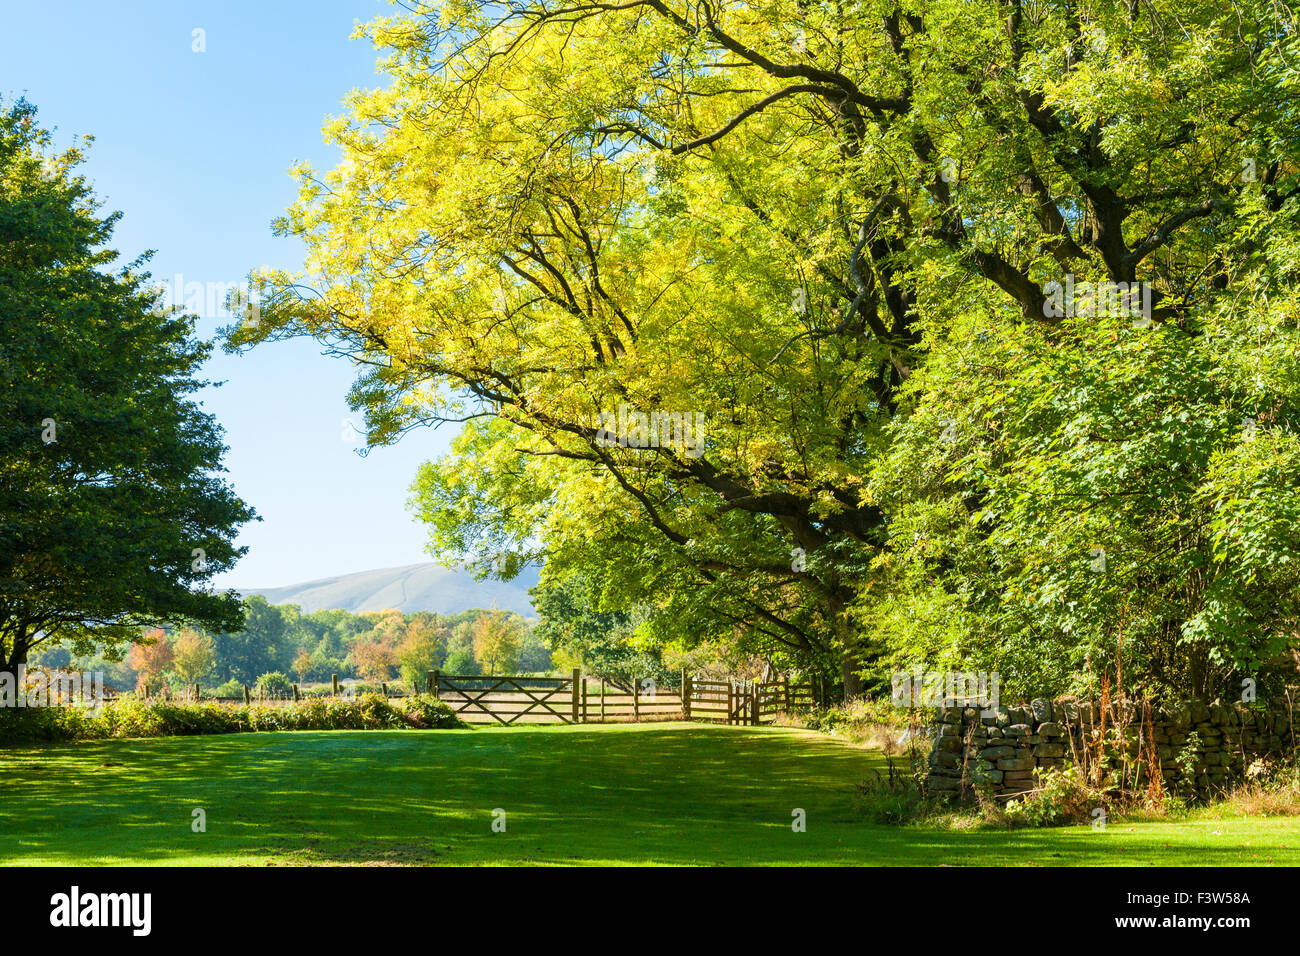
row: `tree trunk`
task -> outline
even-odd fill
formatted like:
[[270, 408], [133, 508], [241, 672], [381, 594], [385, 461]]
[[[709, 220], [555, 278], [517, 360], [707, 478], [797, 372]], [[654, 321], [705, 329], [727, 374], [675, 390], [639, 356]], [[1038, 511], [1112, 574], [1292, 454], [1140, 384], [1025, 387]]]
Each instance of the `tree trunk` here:
[[861, 665], [852, 650], [845, 648], [841, 657], [841, 668], [845, 700], [848, 701], [862, 696], [864, 691], [864, 685], [858, 671]]
[[27, 665], [29, 646], [25, 633], [19, 632], [14, 635], [13, 641], [8, 660], [0, 659], [0, 671], [14, 674], [16, 680], [20, 667]]
[[836, 641], [840, 648], [841, 675], [843, 683], [845, 702], [864, 695], [864, 685], [859, 673], [862, 665], [855, 648], [856, 634], [846, 618], [846, 610], [853, 596], [851, 591], [845, 588], [837, 581], [831, 581], [832, 590], [827, 602], [829, 615]]
[[25, 705], [26, 691], [24, 670], [27, 662], [29, 646], [25, 632], [20, 632], [14, 635], [8, 659], [0, 658], [0, 673], [11, 674], [16, 701], [21, 700]]

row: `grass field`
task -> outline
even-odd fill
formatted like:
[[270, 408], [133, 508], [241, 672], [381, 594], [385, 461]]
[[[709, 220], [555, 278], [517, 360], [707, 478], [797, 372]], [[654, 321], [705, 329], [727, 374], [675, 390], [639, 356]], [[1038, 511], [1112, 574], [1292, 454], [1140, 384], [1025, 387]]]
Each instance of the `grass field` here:
[[[1171, 823], [1112, 824], [1104, 834], [1085, 826], [1043, 830], [957, 832], [867, 825], [853, 811], [854, 784], [884, 764], [880, 755], [806, 731], [683, 724], [639, 724], [432, 731], [302, 732], [96, 742], [42, 750], [0, 751], [0, 864], [20, 864], [667, 864], [1300, 865], [1300, 822], [1293, 818], [1216, 820], [1211, 814]], [[191, 832], [193, 809], [206, 810], [206, 833]], [[806, 810], [807, 832], [791, 831], [793, 809]], [[492, 832], [493, 809], [505, 810], [506, 832]]]

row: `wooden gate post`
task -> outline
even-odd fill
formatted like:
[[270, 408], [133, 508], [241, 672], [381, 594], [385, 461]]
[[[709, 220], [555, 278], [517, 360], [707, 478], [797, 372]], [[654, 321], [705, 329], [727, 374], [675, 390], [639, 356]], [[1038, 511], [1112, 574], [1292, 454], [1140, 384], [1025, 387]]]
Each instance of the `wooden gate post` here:
[[687, 670], [683, 667], [681, 678], [681, 695], [684, 719], [691, 720], [691, 702], [692, 690], [690, 684], [690, 678]]
[[633, 712], [634, 722], [639, 720], [639, 678], [633, 677]]
[[432, 694], [434, 690], [434, 681], [435, 671], [431, 670], [426, 672], [426, 693]]
[[251, 699], [249, 686], [245, 684], [243, 687], [243, 694], [246, 707], [251, 704]]
[[296, 682], [292, 686], [293, 695], [293, 699], [295, 703], [300, 702], [300, 697], [299, 686]]
[[732, 724], [736, 722], [736, 693], [735, 680], [732, 678], [728, 678], [728, 706], [727, 723]]
[[600, 684], [600, 719], [602, 723], [605, 722], [606, 716], [606, 686], [605, 679], [601, 677]]
[[761, 683], [755, 683], [751, 685], [752, 691], [751, 699], [752, 725], [759, 726], [760, 720]]
[[432, 679], [432, 684], [431, 691], [435, 699], [440, 699], [440, 671], [436, 669], [430, 672]]
[[579, 692], [579, 684], [581, 677], [581, 673], [579, 669], [573, 669], [572, 674], [572, 723], [579, 723], [579, 707], [580, 703]]

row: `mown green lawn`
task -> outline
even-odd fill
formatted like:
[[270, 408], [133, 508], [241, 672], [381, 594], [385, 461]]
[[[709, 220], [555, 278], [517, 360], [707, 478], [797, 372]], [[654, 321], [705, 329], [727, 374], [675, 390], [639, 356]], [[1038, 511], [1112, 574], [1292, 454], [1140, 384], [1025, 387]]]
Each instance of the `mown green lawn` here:
[[[1209, 816], [1173, 823], [1113, 824], [1102, 834], [1086, 826], [1047, 830], [955, 832], [865, 825], [853, 810], [854, 784], [884, 764], [880, 755], [806, 731], [685, 724], [644, 724], [430, 731], [274, 733], [101, 742], [38, 750], [0, 751], [0, 864], [514, 864], [1223, 865], [1300, 864], [1300, 822], [1295, 818], [1217, 820]], [[806, 810], [807, 831], [795, 833], [790, 825], [794, 808]], [[206, 810], [206, 833], [191, 832], [193, 809]], [[506, 832], [492, 832], [495, 809], [505, 810]]]

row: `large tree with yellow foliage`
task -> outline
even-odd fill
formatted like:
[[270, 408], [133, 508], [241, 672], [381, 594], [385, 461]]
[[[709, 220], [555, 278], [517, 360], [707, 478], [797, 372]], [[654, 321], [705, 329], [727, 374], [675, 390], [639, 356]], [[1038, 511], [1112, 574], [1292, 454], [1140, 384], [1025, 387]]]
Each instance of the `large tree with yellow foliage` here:
[[[389, 443], [420, 424], [466, 423], [451, 455], [422, 469], [413, 498], [440, 555], [490, 557], [505, 575], [529, 558], [546, 558], [544, 586], [576, 575], [600, 581], [606, 606], [651, 605], [663, 636], [686, 640], [733, 632], [756, 648], [838, 660], [847, 691], [856, 692], [863, 663], [879, 653], [988, 663], [1054, 681], [1030, 653], [1002, 654], [1026, 634], [1043, 638], [1067, 673], [1113, 657], [1116, 629], [1129, 628], [1153, 669], [1165, 653], [1169, 678], [1212, 683], [1207, 667], [1261, 661], [1289, 620], [1241, 605], [1222, 619], [1198, 618], [1218, 580], [1239, 580], [1227, 525], [1192, 591], [1181, 590], [1179, 565], [1152, 568], [1172, 532], [1186, 561], [1216, 535], [1211, 450], [1204, 450], [1174, 490], [1143, 484], [1130, 509], [1112, 509], [1130, 558], [1110, 577], [1052, 570], [1085, 568], [1093, 535], [1060, 500], [1016, 497], [1025, 480], [1106, 507], [1105, 480], [1077, 490], [1061, 451], [1109, 452], [1118, 440], [1145, 475], [1172, 467], [1148, 441], [1153, 429], [1177, 443], [1181, 427], [1128, 408], [1143, 424], [1122, 434], [1078, 425], [1094, 394], [1086, 381], [1130, 382], [1152, 357], [1199, 357], [1180, 366], [1234, 416], [1271, 413], [1284, 442], [1270, 467], [1290, 482], [1292, 366], [1267, 359], [1278, 342], [1293, 341], [1296, 179], [1294, 23], [1286, 9], [1266, 2], [809, 2], [526, 2], [415, 4], [360, 29], [386, 53], [387, 88], [353, 94], [327, 132], [344, 157], [328, 174], [300, 168], [301, 196], [279, 225], [308, 243], [304, 275], [265, 274], [277, 290], [260, 326], [231, 331], [232, 348], [283, 335], [310, 334], [359, 364], [351, 404], [365, 413], [371, 443]], [[1149, 321], [1054, 312], [1052, 285], [1065, 283], [1135, 283], [1149, 292]], [[695, 442], [683, 441], [622, 426], [637, 412], [704, 422]], [[1063, 405], [1031, 357], [1085, 355]], [[1237, 373], [1261, 372], [1250, 402], [1205, 345], [1228, 340]], [[1251, 359], [1248, 330], [1268, 315], [1270, 346]], [[1293, 608], [1294, 583], [1274, 582], [1280, 607]], [[1152, 599], [1108, 616], [1137, 587]], [[1170, 531], [1198, 506], [1205, 520]], [[1007, 428], [1041, 412], [1025, 436]], [[1106, 480], [1124, 481], [1119, 455]]]

